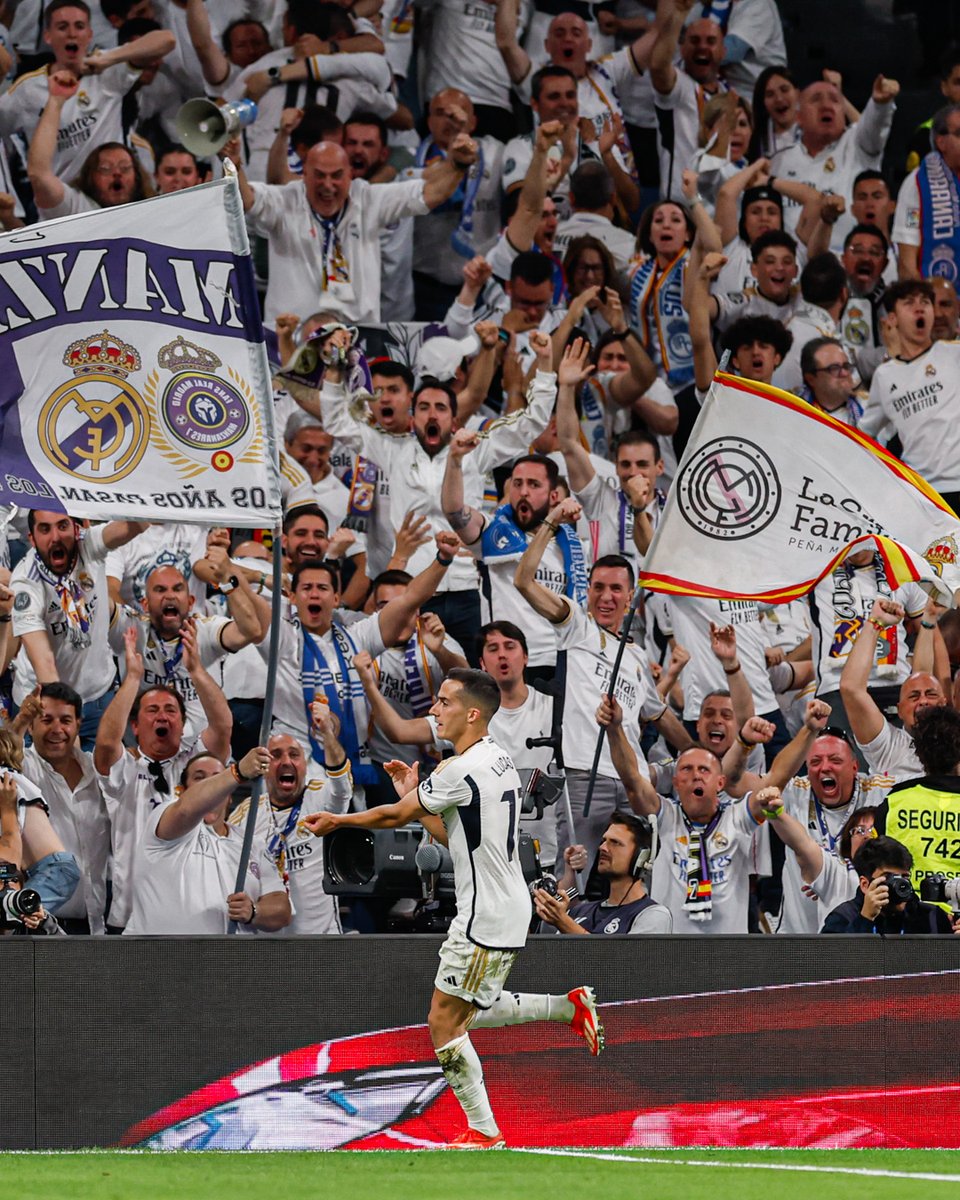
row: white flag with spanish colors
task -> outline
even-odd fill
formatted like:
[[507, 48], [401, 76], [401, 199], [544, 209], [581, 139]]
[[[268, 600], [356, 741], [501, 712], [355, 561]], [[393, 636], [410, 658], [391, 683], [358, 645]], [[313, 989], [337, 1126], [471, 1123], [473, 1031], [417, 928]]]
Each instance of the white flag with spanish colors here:
[[690, 438], [643, 567], [640, 583], [650, 590], [717, 598], [748, 598], [775, 604], [806, 594], [844, 558], [854, 544], [874, 543], [892, 587], [914, 580], [945, 596], [960, 586], [960, 518], [920, 476], [866, 435], [818, 410], [790, 393], [718, 372]]
[[274, 525], [280, 511], [271, 383], [240, 197], [233, 178], [160, 197], [45, 222], [0, 236], [0, 504], [65, 511], [78, 518], [124, 518], [254, 527]]

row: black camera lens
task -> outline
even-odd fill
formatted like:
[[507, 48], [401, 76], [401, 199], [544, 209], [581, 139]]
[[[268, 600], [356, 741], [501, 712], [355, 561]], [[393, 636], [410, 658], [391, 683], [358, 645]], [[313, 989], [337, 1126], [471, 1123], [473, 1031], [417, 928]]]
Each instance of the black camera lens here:
[[326, 860], [329, 874], [336, 883], [358, 886], [369, 883], [375, 872], [374, 836], [367, 830], [340, 829], [328, 836], [325, 847]]
[[37, 892], [31, 889], [3, 891], [0, 901], [0, 907], [4, 916], [11, 921], [22, 921], [24, 917], [33, 915], [39, 911], [42, 905], [41, 897]]
[[902, 903], [910, 900], [915, 894], [909, 877], [887, 873], [886, 878], [890, 903]]

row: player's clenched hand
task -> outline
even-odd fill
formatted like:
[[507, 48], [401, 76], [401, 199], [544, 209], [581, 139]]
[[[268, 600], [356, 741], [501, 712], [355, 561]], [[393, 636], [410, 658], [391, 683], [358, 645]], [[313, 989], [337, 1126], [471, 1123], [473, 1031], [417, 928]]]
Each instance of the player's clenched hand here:
[[302, 821], [314, 836], [321, 837], [328, 835], [334, 831], [338, 823], [336, 814], [323, 812], [307, 815]]

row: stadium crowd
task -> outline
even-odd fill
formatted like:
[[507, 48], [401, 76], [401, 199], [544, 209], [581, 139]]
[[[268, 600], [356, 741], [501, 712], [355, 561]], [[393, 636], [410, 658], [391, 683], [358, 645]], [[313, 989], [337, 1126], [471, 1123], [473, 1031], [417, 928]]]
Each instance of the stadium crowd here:
[[[606, 697], [626, 612], [699, 406], [724, 351], [734, 374], [783, 388], [891, 446], [956, 509], [960, 500], [960, 181], [960, 48], [943, 53], [942, 106], [916, 141], [901, 183], [882, 170], [900, 85], [878, 74], [868, 95], [847, 97], [839, 74], [794, 78], [775, 0], [336, 0], [18, 0], [0, 31], [0, 221], [6, 230], [162, 195], [235, 171], [254, 248], [282, 447], [282, 576], [274, 577], [269, 534], [183, 524], [82, 523], [55, 511], [0, 513], [0, 650], [6, 718], [0, 736], [0, 888], [37, 891], [43, 907], [4, 926], [4, 933], [190, 933], [315, 934], [409, 928], [423, 905], [326, 894], [322, 846], [303, 818], [393, 802], [389, 762], [418, 763], [423, 778], [447, 752], [430, 711], [445, 673], [470, 664], [490, 673], [501, 694], [489, 731], [520, 768], [563, 768], [568, 798], [523, 821], [561, 887], [534, 893], [542, 930], [573, 934], [913, 931], [949, 932], [952, 924], [889, 894], [892, 877], [960, 857], [958, 692], [960, 618], [913, 584], [891, 591], [872, 548], [848, 558], [806, 598], [782, 605], [646, 593], [611, 697]], [[180, 144], [179, 106], [199, 97], [257, 103], [257, 118], [205, 161]], [[275, 589], [283, 592], [271, 738], [259, 745]], [[266, 780], [245, 885], [234, 887], [251, 779]], [[326, 364], [320, 387], [295, 382], [290, 366], [309, 341]], [[896, 786], [921, 775], [938, 780], [935, 800]], [[599, 729], [607, 730], [595, 782], [591, 771]], [[354, 387], [365, 362], [370, 390]]]

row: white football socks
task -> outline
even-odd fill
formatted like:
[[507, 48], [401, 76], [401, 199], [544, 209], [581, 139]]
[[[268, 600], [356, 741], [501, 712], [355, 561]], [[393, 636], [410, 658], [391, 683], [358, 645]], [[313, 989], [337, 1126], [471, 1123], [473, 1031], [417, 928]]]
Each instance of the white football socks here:
[[488, 1009], [478, 1011], [470, 1024], [471, 1028], [494, 1028], [542, 1020], [569, 1024], [574, 1019], [574, 1005], [566, 995], [532, 994], [503, 992]]
[[478, 1056], [470, 1041], [469, 1035], [465, 1035], [435, 1049], [436, 1054], [448, 1083], [456, 1096], [467, 1118], [469, 1126], [488, 1136], [496, 1135], [499, 1130], [489, 1102], [483, 1078], [482, 1067]]

